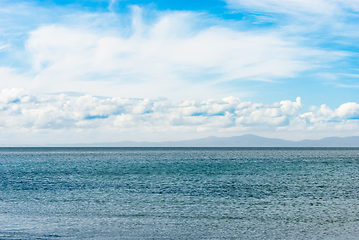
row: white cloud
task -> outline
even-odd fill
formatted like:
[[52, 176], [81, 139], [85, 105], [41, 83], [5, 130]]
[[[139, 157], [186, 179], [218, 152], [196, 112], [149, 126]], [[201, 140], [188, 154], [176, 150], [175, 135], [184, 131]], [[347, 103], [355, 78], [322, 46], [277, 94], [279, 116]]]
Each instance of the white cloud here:
[[359, 13], [359, 4], [358, 0], [272, 0], [225, 0], [229, 8], [235, 9], [235, 11], [256, 12], [259, 23], [263, 17], [262, 14], [272, 16], [272, 18], [264, 19], [264, 22], [274, 22], [282, 26], [282, 32], [289, 36], [299, 37], [305, 39], [311, 39], [312, 42], [329, 42], [338, 44], [355, 46], [359, 35], [357, 30], [358, 26], [357, 20]]
[[335, 114], [340, 118], [354, 118], [359, 119], [359, 104], [358, 104], [354, 102], [347, 102], [349, 103], [342, 104], [339, 108], [335, 110]]
[[25, 101], [29, 98], [24, 98], [25, 94], [25, 90], [23, 89], [11, 88], [13, 89], [3, 89], [0, 94], [0, 103], [4, 103], [7, 104], [12, 102], [21, 101]]
[[8, 67], [0, 67], [0, 89], [7, 88], [30, 88], [31, 83], [32, 79], [16, 72], [15, 69]]
[[[219, 23], [215, 25], [200, 28], [196, 27], [196, 22], [206, 21], [206, 16], [188, 12], [173, 12], [161, 13], [156, 21], [147, 25], [141, 21], [141, 9], [134, 7], [131, 31], [131, 35], [123, 35], [121, 27], [117, 31], [95, 28], [88, 28], [82, 25], [72, 26], [61, 24], [45, 25], [32, 31], [26, 45], [26, 49], [30, 54], [32, 66], [31, 74], [35, 78], [28, 87], [38, 92], [64, 92], [69, 91], [86, 92], [97, 95], [149, 98], [162, 96], [178, 100], [185, 98], [205, 98], [221, 96], [215, 84], [231, 81], [251, 80], [260, 81], [270, 81], [274, 79], [295, 77], [298, 73], [316, 67], [317, 59], [329, 59], [329, 53], [299, 46], [294, 42], [283, 39], [280, 34], [257, 31], [241, 31], [225, 27]], [[100, 14], [92, 17], [97, 21], [105, 21], [105, 17]]]
[[[333, 110], [324, 105], [319, 108], [312, 107], [310, 112], [300, 113], [303, 106], [299, 97], [294, 102], [286, 100], [269, 105], [241, 101], [237, 98], [229, 97], [218, 100], [213, 99], [202, 101], [187, 100], [177, 104], [173, 104], [166, 100], [132, 99], [115, 97], [111, 98], [101, 98], [88, 95], [72, 97], [65, 94], [49, 95], [37, 95], [26, 93], [25, 89], [3, 89], [0, 94], [1, 105], [0, 118], [0, 129], [6, 129], [7, 133], [20, 131], [31, 132], [44, 131], [48, 129], [53, 135], [55, 130], [65, 133], [80, 131], [107, 131], [117, 134], [125, 132], [135, 134], [137, 139], [141, 139], [141, 133], [150, 132], [154, 134], [163, 133], [162, 140], [168, 139], [175, 133], [180, 135], [187, 132], [217, 135], [224, 131], [240, 134], [244, 131], [249, 132], [255, 132], [259, 129], [266, 131], [312, 131], [313, 128], [333, 132], [348, 128], [359, 132], [359, 104], [352, 102], [342, 104], [337, 109]], [[124, 140], [122, 136], [116, 140]]]
[[304, 13], [311, 14], [330, 15], [342, 13], [342, 11], [348, 9], [358, 12], [359, 10], [359, 2], [356, 0], [288, 0], [284, 1], [280, 0], [225, 0], [229, 5], [235, 8], [241, 7], [254, 8], [258, 10], [267, 12], [276, 13], [288, 13], [293, 14]]
[[311, 123], [316, 123], [321, 122], [319, 123], [335, 121], [336, 122], [345, 122], [351, 120], [357, 121], [359, 118], [359, 104], [358, 104], [354, 102], [350, 102], [342, 104], [336, 109], [334, 111], [324, 104], [319, 107], [321, 108], [317, 109], [312, 107], [312, 111], [302, 114], [301, 117], [305, 118]]

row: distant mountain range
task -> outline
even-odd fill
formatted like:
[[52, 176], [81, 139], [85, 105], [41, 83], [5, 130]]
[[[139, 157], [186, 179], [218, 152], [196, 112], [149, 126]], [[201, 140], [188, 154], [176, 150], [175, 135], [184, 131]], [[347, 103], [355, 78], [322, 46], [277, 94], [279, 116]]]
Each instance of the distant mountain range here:
[[249, 134], [246, 135], [230, 137], [213, 137], [215, 136], [195, 140], [175, 141], [153, 142], [139, 142], [129, 141], [115, 142], [101, 143], [81, 144], [67, 145], [65, 146], [94, 147], [359, 147], [359, 136], [345, 137], [329, 137], [318, 140], [313, 140], [291, 141], [275, 138], [267, 138]]

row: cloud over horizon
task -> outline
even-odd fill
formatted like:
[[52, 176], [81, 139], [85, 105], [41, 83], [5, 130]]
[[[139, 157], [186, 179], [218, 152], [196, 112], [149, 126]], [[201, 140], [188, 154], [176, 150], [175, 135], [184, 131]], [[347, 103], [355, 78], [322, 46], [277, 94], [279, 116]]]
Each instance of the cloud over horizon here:
[[[4, 132], [46, 132], [56, 130], [64, 133], [78, 130], [85, 131], [89, 130], [110, 131], [119, 134], [124, 132], [137, 134], [141, 132], [164, 133], [163, 140], [170, 140], [173, 133], [190, 132], [198, 132], [197, 136], [217, 135], [224, 131], [228, 131], [238, 135], [249, 132], [254, 129], [265, 131], [310, 132], [314, 129], [320, 129], [324, 131], [331, 129], [334, 121], [338, 132], [349, 128], [350, 133], [359, 132], [359, 104], [353, 102], [345, 103], [333, 110], [324, 105], [319, 107], [311, 106], [312, 111], [301, 113], [303, 105], [299, 96], [295, 101], [285, 100], [268, 105], [266, 104], [241, 101], [237, 98], [231, 97], [220, 99], [211, 99], [199, 101], [189, 100], [178, 103], [172, 103], [167, 100], [133, 99], [115, 97], [109, 98], [97, 97], [89, 95], [71, 96], [64, 94], [40, 95], [32, 94], [25, 90], [12, 88], [14, 89], [3, 89], [0, 94], [0, 128]], [[135, 136], [140, 140], [145, 140], [139, 136]], [[56, 143], [55, 139], [50, 143]]]

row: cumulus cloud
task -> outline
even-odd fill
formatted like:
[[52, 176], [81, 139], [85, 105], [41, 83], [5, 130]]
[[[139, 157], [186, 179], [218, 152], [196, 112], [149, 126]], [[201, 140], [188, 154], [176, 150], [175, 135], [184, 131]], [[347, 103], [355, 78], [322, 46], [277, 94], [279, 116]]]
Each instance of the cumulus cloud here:
[[[4, 103], [6, 104], [14, 102], [22, 101], [24, 102], [28, 101], [29, 98], [26, 96], [25, 91], [26, 90], [22, 89], [13, 88], [11, 89], [3, 89], [0, 94], [0, 103]], [[25, 96], [27, 97], [24, 97]]]
[[226, 129], [236, 129], [240, 128], [253, 129], [258, 128], [276, 130], [284, 127], [297, 128], [303, 128], [303, 122], [308, 129], [315, 124], [323, 124], [332, 122], [343, 123], [355, 123], [359, 129], [359, 104], [353, 102], [345, 103], [333, 110], [325, 105], [318, 107], [312, 107], [310, 112], [301, 113], [303, 105], [299, 96], [295, 101], [285, 100], [269, 105], [250, 102], [244, 102], [234, 97], [229, 97], [221, 99], [212, 99], [201, 101], [188, 100], [175, 104], [165, 100], [133, 99], [116, 97], [105, 98], [86, 95], [74, 97], [65, 94], [47, 95], [36, 95], [27, 93], [24, 89], [3, 89], [0, 94], [1, 109], [0, 122], [0, 127], [14, 130], [21, 129], [61, 129], [65, 130], [76, 129], [86, 129], [107, 128], [117, 132], [144, 129], [151, 131], [179, 131], [183, 129], [190, 129], [194, 131], [205, 131], [209, 129], [219, 131]]
[[318, 109], [314, 107], [315, 108], [312, 108], [313, 111], [305, 113], [300, 115], [300, 117], [307, 119], [308, 122], [312, 123], [335, 122], [340, 122], [352, 120], [356, 121], [359, 120], [359, 104], [358, 104], [354, 102], [349, 102], [347, 103], [341, 104], [337, 109], [333, 110], [324, 104], [319, 107]]

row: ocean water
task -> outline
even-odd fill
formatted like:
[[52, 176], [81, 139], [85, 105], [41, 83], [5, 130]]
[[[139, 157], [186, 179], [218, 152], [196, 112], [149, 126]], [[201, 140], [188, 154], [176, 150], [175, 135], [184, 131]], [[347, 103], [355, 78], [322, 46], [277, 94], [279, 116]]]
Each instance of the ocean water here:
[[136, 148], [0, 148], [0, 239], [359, 239], [359, 148]]

